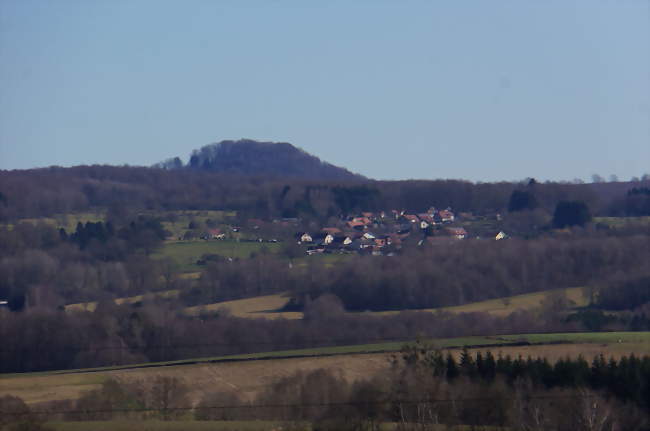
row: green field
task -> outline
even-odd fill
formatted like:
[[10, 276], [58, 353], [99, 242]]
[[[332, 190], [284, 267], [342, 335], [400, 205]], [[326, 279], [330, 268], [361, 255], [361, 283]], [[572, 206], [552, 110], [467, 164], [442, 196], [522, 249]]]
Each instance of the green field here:
[[[189, 223], [193, 221], [202, 227], [205, 227], [207, 221], [211, 220], [221, 227], [225, 227], [226, 220], [237, 215], [235, 211], [210, 210], [185, 210], [181, 211], [144, 211], [139, 214], [163, 218], [162, 226], [169, 232], [171, 237], [176, 238], [183, 235], [188, 228]], [[51, 225], [57, 228], [64, 228], [69, 233], [75, 231], [77, 223], [105, 221], [106, 213], [103, 209], [89, 212], [59, 214], [51, 217], [28, 218], [19, 220], [22, 222], [35, 224], [39, 223], [43, 223]]]
[[185, 210], [183, 211], [178, 211], [162, 212], [151, 214], [163, 217], [168, 220], [162, 222], [163, 227], [170, 233], [170, 237], [176, 239], [182, 236], [188, 229], [189, 222], [194, 222], [202, 228], [207, 228], [206, 223], [209, 219], [218, 225], [216, 226], [224, 231], [226, 230], [226, 223], [228, 219], [236, 216], [236, 211], [208, 210]]
[[[31, 218], [21, 219], [19, 223], [26, 223], [35, 224], [42, 223], [50, 225], [56, 228], [64, 228], [69, 233], [74, 232], [78, 223], [105, 221], [105, 214], [101, 211], [97, 212], [93, 212], [73, 213], [57, 215], [52, 217]], [[14, 225], [8, 224], [9, 229]]]
[[271, 253], [276, 253], [280, 250], [281, 244], [277, 243], [243, 242], [228, 240], [198, 240], [196, 241], [170, 241], [165, 243], [157, 252], [153, 254], [152, 258], [171, 258], [178, 266], [178, 270], [182, 272], [193, 272], [198, 271], [202, 268], [195, 263], [202, 256], [206, 254], [216, 254], [224, 257], [237, 258], [247, 258], [253, 253], [260, 253], [264, 249]]

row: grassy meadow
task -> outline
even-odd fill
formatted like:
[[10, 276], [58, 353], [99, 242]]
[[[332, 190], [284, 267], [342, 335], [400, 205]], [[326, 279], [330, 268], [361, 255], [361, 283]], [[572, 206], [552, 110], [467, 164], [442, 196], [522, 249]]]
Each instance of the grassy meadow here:
[[[105, 211], [99, 211], [93, 212], [70, 213], [52, 216], [53, 217], [28, 218], [22, 219], [18, 222], [23, 223], [37, 224], [42, 223], [50, 225], [56, 228], [64, 228], [69, 233], [75, 231], [78, 223], [94, 222], [105, 221]], [[13, 224], [7, 224], [8, 228], [12, 228]]]
[[270, 253], [277, 253], [281, 248], [281, 243], [244, 242], [232, 240], [194, 240], [190, 241], [168, 241], [157, 251], [153, 254], [152, 258], [170, 258], [176, 263], [178, 271], [186, 273], [200, 271], [201, 267], [195, 263], [205, 254], [216, 254], [224, 257], [237, 258], [246, 258], [250, 257], [251, 253], [260, 253], [266, 251]]

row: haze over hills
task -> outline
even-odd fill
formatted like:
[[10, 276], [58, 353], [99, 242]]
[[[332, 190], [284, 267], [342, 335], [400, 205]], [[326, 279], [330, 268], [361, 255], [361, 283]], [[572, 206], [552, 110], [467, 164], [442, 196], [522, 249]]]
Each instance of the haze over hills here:
[[207, 145], [198, 150], [193, 151], [188, 163], [184, 164], [180, 158], [176, 157], [160, 163], [154, 166], [166, 169], [185, 169], [244, 175], [258, 175], [326, 180], [363, 180], [367, 178], [326, 162], [289, 143], [261, 142], [245, 139], [235, 141], [227, 140]]

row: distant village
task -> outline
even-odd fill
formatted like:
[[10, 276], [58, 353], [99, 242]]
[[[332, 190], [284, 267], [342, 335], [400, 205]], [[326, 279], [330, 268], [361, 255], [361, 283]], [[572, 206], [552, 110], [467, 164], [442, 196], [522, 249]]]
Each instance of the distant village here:
[[[376, 255], [391, 255], [402, 247], [406, 242], [420, 246], [425, 245], [445, 245], [468, 238], [469, 234], [465, 228], [457, 225], [459, 220], [475, 220], [474, 216], [467, 213], [455, 214], [450, 207], [442, 210], [431, 207], [425, 213], [410, 214], [402, 210], [396, 210], [373, 212], [362, 212], [358, 214], [340, 217], [337, 223], [319, 228], [295, 232], [292, 239], [304, 248], [307, 255], [326, 253], [350, 253]], [[255, 219], [249, 219], [247, 223], [252, 230], [260, 233], [256, 239], [238, 239], [242, 241], [279, 242], [278, 238], [263, 238], [264, 226], [270, 223]], [[201, 238], [209, 240], [222, 240], [232, 237], [221, 229], [208, 229]], [[273, 224], [288, 228], [300, 225], [300, 220], [296, 218], [273, 219]], [[504, 231], [495, 231], [486, 237], [498, 241], [508, 237]], [[230, 231], [236, 233], [241, 231], [242, 227], [230, 226]], [[500, 217], [497, 213], [494, 217], [499, 221]]]

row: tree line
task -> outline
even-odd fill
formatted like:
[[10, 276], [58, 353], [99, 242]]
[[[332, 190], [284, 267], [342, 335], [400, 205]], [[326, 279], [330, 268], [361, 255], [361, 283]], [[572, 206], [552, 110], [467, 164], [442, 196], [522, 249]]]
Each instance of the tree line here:
[[[648, 180], [631, 183], [610, 183], [588, 184], [512, 182], [490, 183], [475, 183], [460, 180], [402, 181], [345, 180], [339, 179], [309, 180], [271, 176], [230, 174], [182, 169], [166, 169], [122, 166], [78, 166], [70, 168], [55, 167], [29, 170], [0, 172], [0, 220], [5, 221], [86, 211], [100, 208], [104, 210], [122, 206], [134, 210], [226, 209], [239, 211], [265, 219], [286, 216], [321, 219], [357, 211], [402, 209], [413, 212], [422, 212], [432, 205], [441, 208], [451, 207], [457, 211], [481, 214], [535, 207], [552, 213], [559, 201], [582, 201], [595, 215], [640, 215], [645, 213], [647, 194], [634, 192], [648, 187]], [[518, 190], [519, 200], [512, 194]]]
[[[337, 296], [349, 311], [434, 308], [565, 287], [605, 285], [615, 274], [625, 274], [624, 279], [648, 274], [647, 263], [650, 259], [646, 235], [627, 236], [561, 237], [530, 240], [512, 239], [505, 241], [466, 240], [451, 244], [410, 249], [399, 255], [373, 258], [356, 257], [341, 262], [331, 268], [309, 267], [307, 277], [294, 285], [290, 307], [300, 309], [309, 301], [327, 293]], [[607, 298], [624, 292], [617, 307], [633, 308], [649, 301], [644, 291], [648, 279], [639, 285], [617, 285], [603, 290], [602, 306], [615, 301]]]
[[26, 306], [52, 308], [76, 302], [97, 300], [150, 292], [173, 287], [176, 277], [170, 261], [150, 259], [149, 254], [162, 244], [165, 234], [158, 219], [141, 216], [122, 224], [95, 222], [78, 223], [75, 231], [69, 233], [46, 224], [19, 223], [10, 227], [0, 227], [0, 299], [8, 300], [10, 310], [18, 311]]
[[516, 312], [503, 318], [483, 313], [456, 314], [404, 312], [389, 316], [373, 316], [345, 313], [335, 298], [324, 296], [309, 304], [302, 320], [236, 318], [224, 310], [191, 316], [177, 310], [168, 302], [151, 302], [141, 306], [124, 304], [117, 305], [111, 301], [100, 302], [94, 312], [53, 310], [34, 308], [19, 313], [1, 314], [0, 336], [3, 340], [0, 356], [0, 373], [70, 369], [151, 362], [214, 356], [331, 346], [361, 344], [411, 339], [417, 335], [425, 337], [454, 337], [470, 335], [489, 335], [505, 333], [574, 331], [584, 329], [578, 321], [567, 322], [562, 318], [563, 312], [551, 303], [542, 305], [538, 311]]

